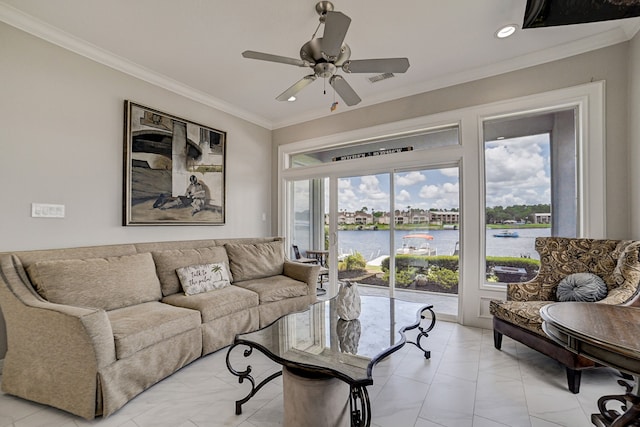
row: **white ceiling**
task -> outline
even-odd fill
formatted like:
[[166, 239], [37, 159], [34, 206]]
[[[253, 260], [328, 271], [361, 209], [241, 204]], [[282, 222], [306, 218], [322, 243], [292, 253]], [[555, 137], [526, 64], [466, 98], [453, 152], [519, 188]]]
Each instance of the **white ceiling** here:
[[336, 96], [340, 104], [334, 113], [329, 110], [334, 98], [333, 89], [326, 83], [327, 94], [323, 95], [323, 79], [319, 79], [302, 91], [294, 103], [276, 101], [275, 97], [309, 72], [307, 68], [241, 58], [241, 52], [250, 49], [298, 59], [300, 47], [310, 39], [318, 23], [314, 0], [0, 0], [0, 20], [100, 62], [271, 129], [276, 128], [450, 85], [501, 73], [581, 53], [631, 39], [640, 27], [640, 18], [548, 28], [520, 30], [509, 39], [500, 40], [493, 36], [498, 28], [508, 23], [522, 24], [526, 0], [398, 0], [394, 2], [375, 0], [334, 0], [335, 8], [352, 19], [345, 41], [352, 49], [351, 59], [409, 57], [409, 72], [375, 84], [369, 82], [370, 74], [349, 74], [345, 78], [363, 100], [358, 106], [348, 107]]

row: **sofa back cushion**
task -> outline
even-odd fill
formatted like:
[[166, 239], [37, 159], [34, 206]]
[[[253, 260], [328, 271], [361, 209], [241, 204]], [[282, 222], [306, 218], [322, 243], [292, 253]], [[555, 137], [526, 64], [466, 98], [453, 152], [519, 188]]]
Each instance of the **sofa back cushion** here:
[[227, 243], [225, 246], [230, 262], [231, 272], [234, 281], [238, 281], [251, 280], [283, 274], [285, 257], [284, 252], [283, 241], [273, 241], [269, 242], [250, 244], [237, 244]]
[[[178, 276], [176, 272], [177, 269], [194, 265], [217, 263], [223, 263], [229, 266], [229, 261], [225, 248], [221, 246], [217, 247], [181, 249], [154, 251], [152, 253], [156, 267], [156, 271], [160, 281], [163, 296], [167, 296], [182, 292], [181, 284]], [[233, 275], [229, 279], [233, 281]]]
[[160, 300], [161, 296], [160, 285], [155, 269], [155, 265], [150, 253], [144, 253], [131, 255], [101, 258], [55, 260], [41, 261], [33, 263], [27, 267], [28, 274], [38, 293], [49, 302], [75, 306], [100, 308], [106, 310], [111, 310], [141, 303]]
[[627, 243], [617, 240], [553, 237], [537, 237], [535, 243], [536, 250], [540, 255], [541, 264], [536, 280], [542, 284], [539, 296], [539, 300], [552, 301], [557, 301], [557, 286], [562, 279], [571, 274], [578, 273], [592, 273], [602, 278], [610, 290], [613, 282], [613, 273], [618, 261], [619, 251], [623, 250]]

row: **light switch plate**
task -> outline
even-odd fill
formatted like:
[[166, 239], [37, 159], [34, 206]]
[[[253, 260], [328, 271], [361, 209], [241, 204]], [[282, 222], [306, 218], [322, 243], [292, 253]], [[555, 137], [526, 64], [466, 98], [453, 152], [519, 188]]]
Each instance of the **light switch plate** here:
[[55, 204], [32, 203], [31, 208], [31, 216], [35, 218], [35, 217], [52, 218], [65, 218], [65, 205]]

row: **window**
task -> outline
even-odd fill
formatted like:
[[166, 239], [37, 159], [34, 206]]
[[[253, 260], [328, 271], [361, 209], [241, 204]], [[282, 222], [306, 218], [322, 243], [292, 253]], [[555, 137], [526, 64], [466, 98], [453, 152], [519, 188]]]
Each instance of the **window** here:
[[567, 110], [485, 121], [484, 126], [485, 193], [486, 257], [487, 281], [492, 282], [520, 282], [532, 279], [538, 271], [538, 255], [534, 248], [536, 237], [556, 236], [573, 237], [577, 236], [576, 155], [575, 108]]

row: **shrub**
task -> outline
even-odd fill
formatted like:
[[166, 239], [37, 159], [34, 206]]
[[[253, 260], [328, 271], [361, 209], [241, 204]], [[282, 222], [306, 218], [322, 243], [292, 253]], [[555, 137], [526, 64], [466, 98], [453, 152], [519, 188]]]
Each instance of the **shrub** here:
[[[407, 287], [413, 283], [417, 273], [418, 269], [410, 267], [403, 269], [397, 269], [395, 276], [395, 282], [396, 286], [400, 286]], [[386, 270], [383, 275], [383, 280], [389, 283], [389, 278], [390, 274], [388, 270]]]
[[[459, 257], [457, 256], [444, 255], [438, 256], [404, 255], [396, 255], [396, 268], [397, 270], [409, 267], [420, 267], [425, 268], [429, 266], [435, 265], [455, 271], [458, 267]], [[389, 269], [389, 258], [385, 258], [382, 262], [381, 267], [384, 272]]]
[[426, 275], [427, 281], [433, 283], [437, 284], [443, 288], [449, 289], [458, 284], [459, 280], [459, 272], [437, 266], [433, 266], [428, 269], [428, 271]]
[[363, 255], [359, 252], [355, 252], [355, 253], [347, 256], [340, 262], [339, 266], [339, 270], [364, 270], [366, 267], [366, 261]]

